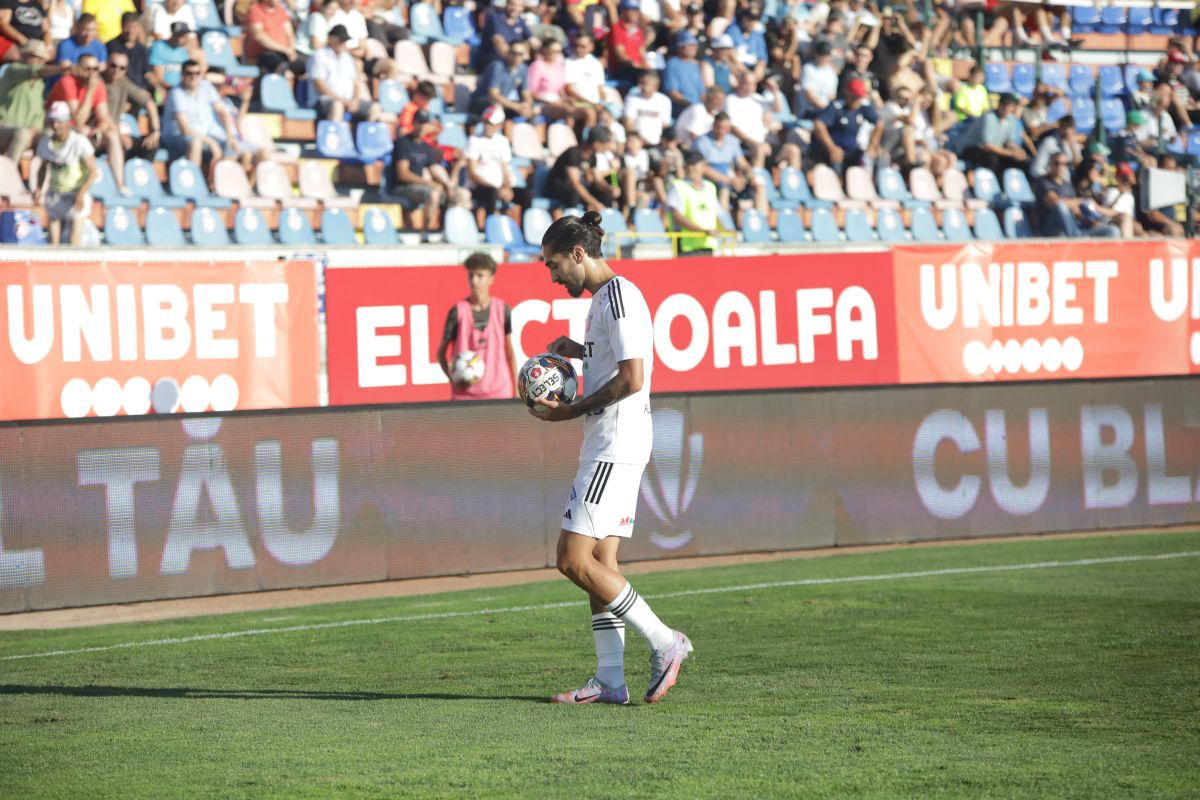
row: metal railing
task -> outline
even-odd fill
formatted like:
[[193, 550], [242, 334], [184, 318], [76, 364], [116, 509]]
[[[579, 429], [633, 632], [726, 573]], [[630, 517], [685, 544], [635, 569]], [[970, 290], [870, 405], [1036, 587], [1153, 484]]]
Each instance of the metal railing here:
[[[623, 255], [627, 244], [630, 250], [638, 243], [657, 245], [670, 245], [673, 258], [679, 256], [679, 242], [683, 237], [696, 236], [696, 232], [690, 231], [642, 232], [634, 230], [612, 232], [606, 235], [605, 244], [606, 256], [614, 257]], [[717, 240], [717, 245], [713, 251], [713, 255], [734, 255], [737, 242], [737, 231], [719, 230], [714, 236]], [[612, 244], [611, 252], [607, 252], [610, 240]]]

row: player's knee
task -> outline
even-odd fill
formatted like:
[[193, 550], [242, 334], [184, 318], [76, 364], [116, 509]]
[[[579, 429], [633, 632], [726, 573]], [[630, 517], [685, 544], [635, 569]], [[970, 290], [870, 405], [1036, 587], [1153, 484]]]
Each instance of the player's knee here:
[[569, 553], [561, 551], [557, 555], [556, 564], [558, 571], [565, 576], [572, 579], [576, 578], [580, 573], [580, 565], [578, 560]]

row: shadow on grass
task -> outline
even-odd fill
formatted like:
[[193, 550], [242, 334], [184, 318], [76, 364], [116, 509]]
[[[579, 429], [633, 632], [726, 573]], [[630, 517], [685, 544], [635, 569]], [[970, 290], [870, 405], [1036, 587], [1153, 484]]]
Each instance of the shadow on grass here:
[[475, 695], [444, 693], [396, 693], [361, 691], [328, 691], [297, 689], [216, 689], [181, 687], [132, 687], [91, 685], [83, 686], [35, 685], [20, 685], [0, 684], [0, 695], [26, 694], [31, 695], [58, 695], [78, 697], [144, 697], [194, 699], [235, 699], [258, 700], [285, 699], [354, 701], [419, 700], [461, 700], [496, 701], [547, 702], [547, 696]]

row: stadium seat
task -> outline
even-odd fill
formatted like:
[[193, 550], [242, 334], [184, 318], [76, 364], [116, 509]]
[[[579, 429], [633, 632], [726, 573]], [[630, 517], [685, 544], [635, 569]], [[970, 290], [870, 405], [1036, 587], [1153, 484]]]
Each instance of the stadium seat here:
[[286, 207], [313, 209], [318, 207], [319, 203], [316, 198], [297, 195], [287, 173], [279, 163], [271, 161], [260, 161], [255, 169], [256, 186], [259, 195], [265, 198], [270, 198], [277, 201]]
[[547, 145], [550, 158], [557, 159], [563, 152], [579, 144], [577, 138], [571, 127], [563, 123], [556, 123], [547, 127]]
[[1005, 235], [1009, 238], [1031, 238], [1036, 235], [1023, 209], [1018, 207], [1005, 208], [1003, 219], [1003, 227]]
[[168, 208], [184, 208], [188, 202], [183, 198], [170, 196], [166, 194], [151, 163], [141, 158], [134, 158], [125, 162], [125, 184], [136, 196], [148, 202], [151, 207], [158, 205]]
[[901, 204], [897, 199], [883, 198], [879, 195], [869, 172], [864, 167], [854, 166], [847, 169], [845, 174], [846, 190], [849, 197], [854, 200], [865, 202], [876, 208], [899, 208]]
[[[605, 251], [608, 255], [615, 256], [618, 248], [631, 244], [631, 240], [620, 235], [628, 231], [628, 226], [624, 216], [618, 210], [611, 208], [604, 208], [601, 212], [602, 226], [605, 232], [605, 237], [604, 241]], [[532, 239], [526, 232], [525, 239], [532, 244], [540, 244], [541, 236]]]
[[1047, 110], [1047, 115], [1046, 120], [1048, 124], [1052, 124], [1056, 123], [1063, 117], [1070, 113], [1068, 102], [1065, 98], [1059, 97], [1052, 101]]
[[266, 208], [273, 209], [276, 204], [274, 199], [259, 196], [253, 191], [245, 171], [241, 164], [231, 159], [221, 159], [213, 166], [213, 184], [216, 195], [236, 201], [240, 207]]
[[525, 158], [535, 162], [545, 159], [545, 149], [541, 142], [536, 128], [528, 122], [519, 122], [512, 125], [510, 133], [513, 156], [517, 158]]
[[910, 228], [914, 241], [921, 243], [937, 242], [940, 238], [936, 224], [931, 211], [925, 208], [918, 208], [912, 210]]
[[378, 99], [382, 112], [390, 114], [399, 114], [409, 102], [409, 96], [405, 87], [401, 82], [393, 80], [383, 80], [378, 86]]
[[184, 247], [186, 243], [180, 224], [174, 213], [167, 209], [160, 207], [153, 207], [147, 212], [145, 233], [147, 242], [150, 246], [165, 247]]
[[[833, 204], [813, 197], [806, 177], [802, 171], [793, 167], [786, 167], [781, 171], [779, 193], [783, 200], [789, 205], [794, 203], [801, 207], [814, 208], [822, 207], [827, 208], [832, 208]], [[771, 176], [764, 170], [756, 170], [754, 174], [766, 183], [771, 185]], [[771, 207], [778, 208], [785, 207], [775, 202]]]
[[346, 212], [341, 209], [325, 209], [320, 215], [320, 240], [328, 245], [358, 245], [359, 237], [354, 234], [354, 224]]
[[634, 228], [639, 234], [635, 242], [639, 244], [648, 244], [663, 245], [669, 243], [668, 237], [659, 234], [664, 234], [666, 230], [661, 216], [657, 211], [643, 207], [638, 207], [634, 214]]
[[443, 12], [442, 27], [445, 34], [449, 39], [467, 43], [475, 47], [479, 42], [479, 37], [470, 13], [467, 9], [461, 6], [452, 6], [446, 5]]
[[118, 193], [111, 169], [106, 157], [99, 157], [97, 163], [99, 176], [91, 188], [90, 192], [94, 199], [101, 201], [105, 207], [120, 206], [130, 208], [139, 208], [143, 201], [141, 197], [124, 197]]
[[875, 241], [875, 233], [869, 222], [865, 211], [855, 208], [845, 211], [844, 230], [847, 241], [853, 243], [871, 243]]
[[284, 245], [291, 246], [308, 247], [316, 244], [316, 238], [307, 214], [295, 208], [287, 208], [280, 214], [278, 232], [280, 242]]
[[[9, 205], [33, 207], [33, 197], [25, 183], [22, 179], [17, 164], [7, 156], [0, 156], [0, 195]], [[34, 174], [32, 169], [30, 175]]]
[[1027, 98], [1031, 98], [1036, 87], [1035, 68], [1032, 64], [1019, 63], [1012, 66], [1012, 82], [1013, 91]]
[[1126, 24], [1126, 34], [1130, 36], [1136, 36], [1148, 33], [1153, 23], [1153, 11], [1150, 7], [1142, 6], [1129, 6]]
[[1008, 93], [1012, 91], [1012, 86], [1008, 64], [999, 62], [985, 63], [985, 86], [990, 93]]
[[772, 240], [770, 228], [762, 214], [757, 209], [749, 208], [743, 211], [741, 217], [741, 231], [743, 240], [750, 244], [769, 244]]
[[[911, 170], [909, 174], [909, 188], [914, 198], [943, 208], [947, 203], [932, 174], [927, 168], [919, 167]], [[956, 205], [952, 201], [949, 205]]]
[[895, 209], [885, 208], [878, 211], [876, 225], [877, 236], [880, 241], [891, 243], [904, 242], [906, 238], [906, 232], [899, 214]]
[[265, 220], [261, 213], [253, 208], [241, 208], [237, 213], [234, 230], [234, 239], [238, 245], [247, 246], [268, 246], [273, 244], [274, 240]]
[[[169, 165], [169, 186], [171, 195], [189, 200], [196, 206], [222, 209], [229, 208], [232, 203], [228, 198], [218, 197], [212, 195], [200, 169], [192, 162], [185, 158], [179, 158]], [[148, 239], [150, 235], [148, 223], [147, 233]]]
[[411, 40], [401, 40], [396, 43], [393, 54], [394, 61], [400, 69], [402, 74], [417, 79], [428, 79], [437, 82], [445, 82], [444, 78], [434, 75], [429, 68], [425, 55], [420, 44]]
[[[779, 210], [787, 208], [795, 209], [801, 205], [800, 199], [788, 199], [783, 196], [780, 189], [774, 184], [772, 176], [768, 170], [760, 167], [752, 170], [753, 178], [757, 184], [764, 187], [769, 207]], [[800, 185], [793, 183], [789, 188], [797, 196], [800, 192]], [[811, 201], [820, 203], [822, 207], [832, 208], [832, 204], [821, 201]], [[804, 181], [803, 188], [807, 192], [807, 181]]]
[[1074, 33], [1091, 33], [1095, 31], [1100, 22], [1100, 9], [1095, 5], [1080, 5], [1072, 7], [1072, 28]]
[[1095, 129], [1097, 119], [1095, 101], [1091, 96], [1082, 95], [1071, 97], [1072, 113], [1076, 122], [1076, 129], [1079, 134], [1088, 135]]
[[365, 161], [378, 161], [391, 154], [393, 143], [392, 135], [388, 126], [379, 122], [363, 122], [358, 125], [355, 134], [355, 146], [360, 157]]
[[105, 217], [104, 232], [105, 243], [114, 246], [140, 246], [144, 244], [142, 232], [135, 217], [127, 208], [115, 207], [107, 210]]
[[1111, 5], [1105, 7], [1101, 12], [1100, 24], [1095, 28], [1098, 33], [1113, 34], [1125, 33], [1124, 29], [1127, 21], [1127, 9], [1123, 6]]
[[440, 42], [449, 42], [455, 44], [461, 44], [464, 40], [454, 38], [447, 35], [443, 28], [442, 23], [433, 7], [426, 2], [418, 2], [409, 7], [409, 24], [411, 40], [419, 44], [425, 44], [431, 41]]
[[962, 211], [952, 208], [948, 208], [943, 211], [943, 230], [946, 240], [951, 242], [970, 241], [973, 236]]
[[40, 220], [37, 214], [27, 210], [7, 210], [0, 213], [0, 244], [37, 245], [47, 244], [47, 239]]
[[490, 244], [501, 245], [509, 256], [524, 259], [540, 255], [541, 251], [540, 245], [531, 244], [526, 241], [520, 229], [512, 218], [503, 214], [496, 213], [488, 216], [485, 223], [485, 241]]
[[298, 120], [315, 120], [317, 116], [315, 109], [301, 108], [297, 103], [291, 88], [283, 76], [276, 74], [265, 75], [259, 85], [260, 98], [263, 109], [268, 112], [282, 114], [289, 119]]
[[825, 244], [835, 244], [841, 242], [841, 236], [835, 219], [831, 210], [824, 208], [813, 209], [811, 216], [811, 233], [813, 241]]
[[1122, 96], [1126, 91], [1124, 75], [1120, 66], [1108, 64], [1100, 66], [1098, 77], [1102, 94], [1107, 98]]
[[1034, 204], [1036, 200], [1026, 175], [1022, 170], [1015, 168], [1007, 168], [1003, 174], [1004, 194], [1008, 201], [1015, 204]]
[[442, 41], [438, 41], [430, 45], [429, 64], [432, 74], [446, 82], [452, 81], [457, 71], [457, 53], [454, 45]]
[[319, 154], [323, 157], [350, 160], [357, 160], [359, 155], [354, 145], [354, 140], [349, 123], [344, 121], [337, 121], [323, 120], [317, 123], [316, 138], [316, 147]]
[[394, 246], [398, 244], [397, 232], [390, 216], [380, 208], [368, 208], [363, 215], [362, 227], [365, 244], [375, 246]]
[[781, 243], [806, 243], [809, 238], [799, 214], [793, 209], [783, 209], [778, 211], [777, 218], [776, 231]]
[[1173, 8], [1167, 8], [1155, 6], [1152, 16], [1152, 24], [1149, 32], [1155, 35], [1175, 35], [1178, 31], [1179, 21], [1178, 10]]
[[333, 183], [327, 162], [310, 159], [306, 159], [299, 162], [299, 188], [301, 197], [315, 199], [324, 207], [346, 209], [358, 207], [358, 201], [351, 197], [340, 195]]
[[1126, 125], [1126, 110], [1123, 102], [1117, 98], [1110, 97], [1103, 100], [1100, 105], [1101, 123], [1109, 134], [1119, 132]]
[[223, 220], [213, 209], [205, 207], [195, 209], [191, 217], [191, 225], [190, 232], [193, 245], [209, 247], [230, 245], [230, 240]]
[[852, 200], [846, 196], [836, 172], [830, 167], [824, 164], [816, 164], [811, 171], [813, 193], [818, 199], [833, 203], [837, 206], [845, 208], [865, 208], [867, 203], [857, 200]]
[[189, 0], [193, 15], [195, 19], [197, 28], [200, 32], [215, 30], [229, 35], [223, 20], [213, 0]]
[[[524, 211], [522, 222], [522, 230], [525, 240], [530, 243], [540, 243], [544, 234], [552, 223], [551, 216], [547, 210], [539, 208], [529, 208]], [[614, 232], [610, 226], [609, 220], [605, 219], [602, 225], [607, 236]], [[612, 211], [612, 209], [605, 209], [605, 211]]]
[[884, 199], [897, 201], [906, 208], [930, 207], [930, 201], [918, 200], [914, 199], [904, 181], [903, 177], [899, 171], [892, 167], [881, 167], [877, 175], [878, 193]]
[[479, 244], [480, 236], [474, 215], [471, 210], [455, 206], [447, 209], [444, 215], [443, 224], [446, 243], [462, 246], [475, 246]]
[[969, 186], [965, 175], [957, 169], [948, 169], [943, 175], [942, 188], [945, 199], [949, 202], [972, 209], [985, 208], [989, 205], [989, 200], [968, 196]]
[[1124, 86], [1121, 94], [1131, 94], [1138, 90], [1138, 85], [1137, 78], [1143, 67], [1137, 64], [1126, 64], [1122, 73], [1124, 82]]
[[998, 203], [1002, 196], [1002, 192], [998, 177], [989, 169], [980, 167], [973, 171], [974, 184], [973, 195], [988, 204]]
[[1062, 63], [1048, 62], [1040, 62], [1040, 81], [1065, 93], [1068, 89], [1067, 78], [1067, 72], [1065, 67]]
[[1095, 87], [1095, 76], [1090, 66], [1082, 64], [1071, 64], [1069, 71], [1069, 92], [1073, 95], [1091, 95]]
[[975, 214], [974, 233], [976, 239], [987, 241], [998, 241], [1005, 238], [1004, 234], [999, 221], [994, 212], [989, 208], [977, 210]]
[[459, 124], [450, 123], [443, 121], [442, 129], [438, 135], [437, 140], [438, 147], [447, 147], [456, 149], [461, 151], [466, 149], [468, 141], [467, 133], [463, 125]]
[[228, 36], [223, 31], [211, 30], [204, 33], [201, 37], [201, 46], [209, 67], [219, 68], [227, 77], [255, 78], [259, 77], [260, 71], [257, 67], [240, 64], [233, 52]]

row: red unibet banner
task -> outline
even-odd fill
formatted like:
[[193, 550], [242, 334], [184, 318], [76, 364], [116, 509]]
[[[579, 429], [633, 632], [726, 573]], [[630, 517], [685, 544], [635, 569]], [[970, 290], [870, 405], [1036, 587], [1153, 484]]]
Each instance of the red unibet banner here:
[[1200, 257], [1200, 249], [1187, 240], [1129, 242], [979, 243], [958, 247], [898, 247], [893, 250], [901, 382], [910, 383], [1180, 375], [1200, 370]]
[[[654, 390], [661, 392], [754, 389], [899, 383], [890, 254], [881, 253], [614, 262], [614, 269], [634, 282], [645, 295], [653, 320], [655, 341]], [[328, 269], [326, 275], [328, 364], [331, 405], [448, 400], [450, 387], [439, 366], [436, 352], [448, 310], [469, 291], [462, 267], [428, 267]], [[512, 307], [513, 341], [519, 363], [564, 333], [581, 342], [591, 297], [570, 298], [562, 287], [552, 284], [544, 264], [501, 264], [491, 292]]]
[[311, 406], [318, 403], [319, 346], [316, 319], [316, 272], [312, 263], [279, 261], [262, 263], [0, 263], [0, 316], [3, 339], [0, 349], [0, 375], [7, 390], [0, 393], [0, 420], [146, 414], [150, 411], [202, 412]]

